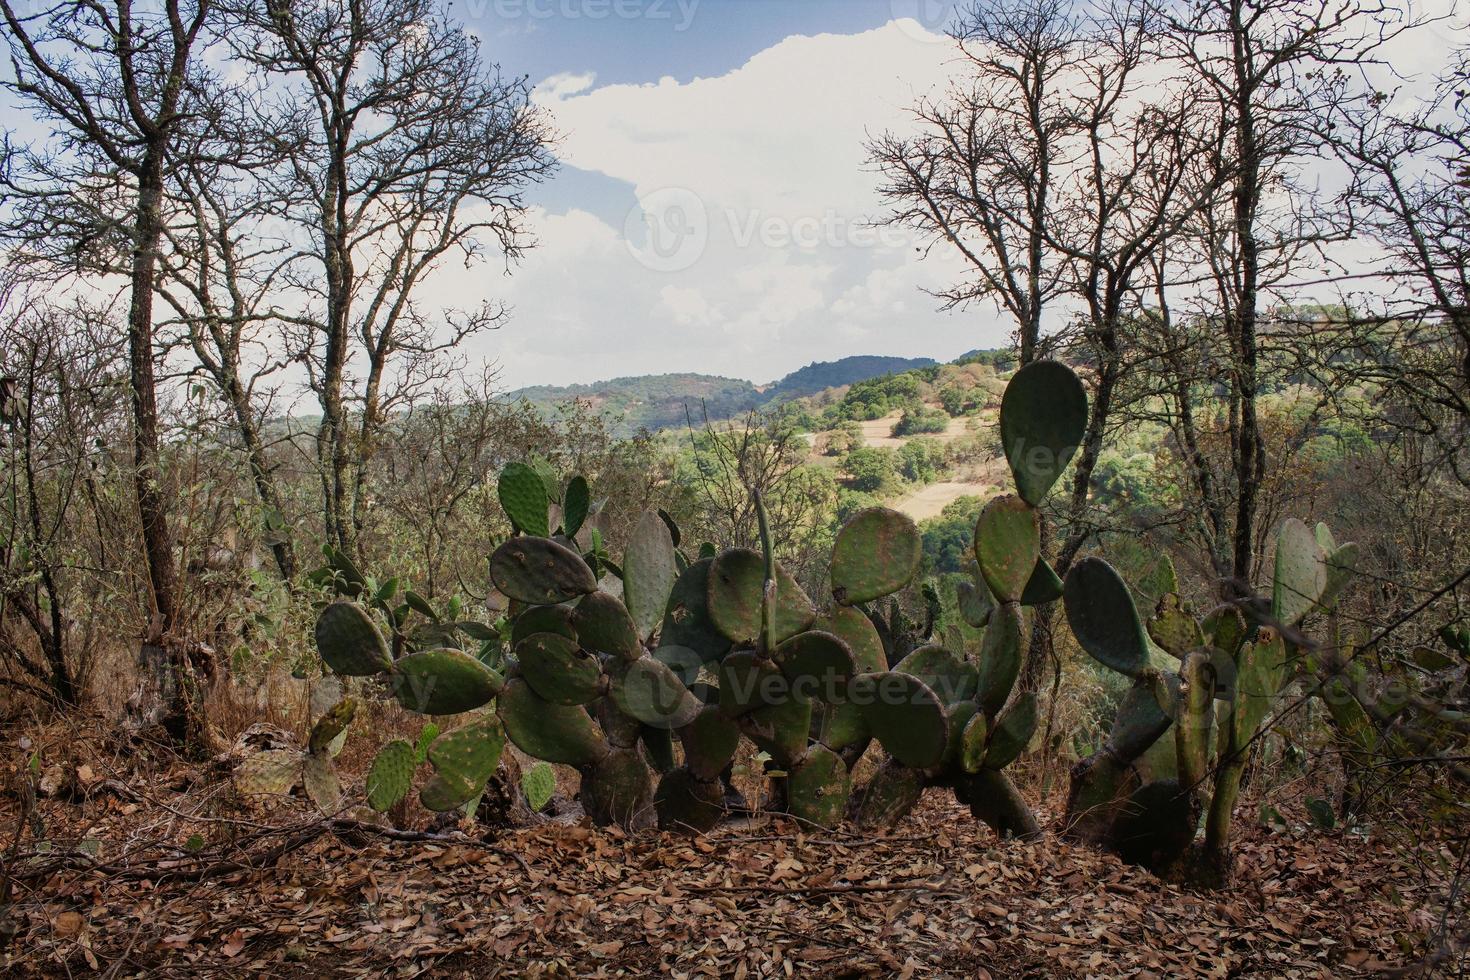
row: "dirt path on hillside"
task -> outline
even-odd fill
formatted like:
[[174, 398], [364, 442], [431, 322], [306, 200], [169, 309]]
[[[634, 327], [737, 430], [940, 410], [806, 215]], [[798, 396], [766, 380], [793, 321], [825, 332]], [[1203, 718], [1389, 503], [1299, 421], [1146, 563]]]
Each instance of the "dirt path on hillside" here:
[[948, 481], [930, 484], [890, 505], [917, 522], [939, 515], [946, 505], [965, 496], [989, 496], [995, 489], [994, 485], [978, 483]]

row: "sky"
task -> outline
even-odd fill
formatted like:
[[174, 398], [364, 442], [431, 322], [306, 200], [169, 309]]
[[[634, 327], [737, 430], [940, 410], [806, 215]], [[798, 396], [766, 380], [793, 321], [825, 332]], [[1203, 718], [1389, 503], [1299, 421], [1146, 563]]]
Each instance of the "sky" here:
[[953, 258], [936, 250], [925, 259], [907, 234], [875, 225], [885, 212], [862, 146], [868, 135], [906, 127], [908, 107], [947, 78], [955, 56], [942, 32], [953, 11], [948, 0], [456, 0], [453, 9], [505, 75], [525, 75], [559, 135], [560, 172], [529, 195], [535, 247], [518, 264], [446, 268], [437, 275], [432, 294], [453, 305], [471, 306], [488, 297], [507, 302], [512, 314], [500, 329], [476, 339], [468, 355], [498, 364], [503, 386], [582, 383], [624, 375], [690, 371], [768, 382], [811, 362], [861, 353], [951, 358], [971, 349], [1005, 344], [1009, 328], [990, 308], [943, 312], [923, 287], [937, 288], [960, 274]]

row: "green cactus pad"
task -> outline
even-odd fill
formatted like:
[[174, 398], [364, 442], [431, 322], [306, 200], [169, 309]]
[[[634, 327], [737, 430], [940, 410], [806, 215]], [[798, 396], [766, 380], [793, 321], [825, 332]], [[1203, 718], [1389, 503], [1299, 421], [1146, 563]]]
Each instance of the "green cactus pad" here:
[[574, 623], [574, 608], [567, 605], [542, 605], [529, 607], [514, 619], [511, 631], [511, 646], [519, 645], [525, 638], [538, 633], [554, 633], [576, 641], [578, 636]]
[[[723, 553], [714, 559], [708, 575], [708, 611], [716, 628], [735, 643], [747, 646], [754, 645], [762, 631], [762, 601], [764, 590], [765, 559], [758, 553], [747, 549], [735, 549]], [[780, 642], [809, 628], [816, 615], [810, 601], [792, 576], [777, 563], [776, 568], [777, 594], [775, 616], [776, 642]]]
[[1115, 715], [1109, 738], [1109, 746], [1113, 754], [1127, 765], [1138, 758], [1167, 731], [1172, 722], [1170, 715], [1162, 709], [1150, 683], [1139, 679], [1126, 693]]
[[813, 703], [796, 697], [786, 696], [770, 704], [759, 707], [745, 715], [740, 722], [743, 733], [762, 750], [768, 752], [779, 765], [786, 767], [794, 763], [807, 747], [813, 714]]
[[849, 698], [860, 706], [873, 734], [891, 755], [902, 764], [922, 769], [939, 765], [948, 745], [947, 718], [939, 697], [919, 679], [897, 671], [858, 675], [849, 685]]
[[335, 601], [326, 606], [319, 615], [315, 627], [316, 644], [323, 660], [335, 673], [346, 676], [370, 676], [386, 670], [392, 665], [392, 659], [382, 636], [367, 613], [359, 605], [344, 601]]
[[965, 622], [973, 628], [977, 629], [985, 627], [989, 622], [995, 603], [989, 592], [988, 587], [961, 580], [956, 586], [956, 598], [959, 611]]
[[664, 775], [659, 781], [654, 800], [660, 828], [667, 830], [679, 830], [704, 833], [716, 826], [725, 813], [723, 787], [718, 780], [699, 780], [687, 768], [678, 768]]
[[1147, 783], [1133, 792], [1121, 808], [1111, 834], [1111, 845], [1123, 861], [1148, 867], [1166, 867], [1184, 853], [1194, 838], [1198, 815], [1195, 802], [1178, 781], [1170, 779]]
[[1203, 780], [1208, 769], [1212, 726], [1214, 715], [1214, 675], [1208, 652], [1194, 651], [1185, 655], [1179, 671], [1181, 691], [1180, 706], [1175, 718], [1176, 756], [1180, 779], [1184, 786], [1193, 787]]
[[1003, 395], [1000, 417], [1001, 440], [1020, 496], [1035, 507], [1039, 505], [1066, 467], [1082, 441], [1088, 421], [1087, 395], [1081, 381], [1071, 369], [1058, 361], [1042, 360], [1026, 365], [1013, 376]]
[[740, 729], [713, 704], [702, 709], [692, 722], [679, 730], [679, 736], [684, 752], [685, 764], [697, 779], [704, 780], [715, 780], [733, 758], [740, 739]]
[[505, 683], [498, 674], [475, 658], [457, 650], [441, 649], [418, 652], [402, 658], [394, 664], [392, 684], [394, 696], [403, 707], [422, 714], [441, 715], [459, 713], [483, 706], [495, 698]]
[[485, 784], [498, 765], [505, 743], [505, 734], [498, 719], [493, 715], [487, 715], [442, 736], [429, 747], [428, 759], [435, 769], [435, 774], [420, 791], [420, 799], [426, 809], [435, 812], [449, 812], [463, 806], [483, 791]]
[[878, 829], [891, 827], [909, 813], [923, 794], [924, 781], [921, 773], [914, 769], [897, 763], [890, 758], [881, 766], [863, 789], [856, 814], [856, 824], [863, 829]]
[[673, 743], [673, 733], [668, 729], [644, 725], [640, 725], [640, 734], [639, 738], [644, 750], [644, 756], [650, 766], [656, 773], [661, 774], [672, 770], [676, 764]]
[[301, 771], [303, 783], [308, 796], [323, 814], [335, 814], [341, 805], [341, 785], [331, 759], [324, 754], [307, 754], [303, 760]]
[[610, 697], [603, 697], [588, 708], [589, 712], [600, 727], [608, 743], [614, 748], [627, 748], [634, 747], [645, 730], [641, 722], [624, 713]]
[[580, 705], [589, 703], [600, 695], [602, 683], [602, 668], [597, 656], [584, 650], [574, 641], [553, 633], [538, 633], [526, 638], [515, 649], [521, 674], [538, 696], [552, 703], [562, 705]]
[[1324, 608], [1332, 605], [1354, 576], [1359, 558], [1359, 547], [1354, 543], [1347, 543], [1342, 546], [1326, 552], [1326, 582], [1319, 602]]
[[1065, 603], [1068, 621], [1078, 642], [1088, 654], [1106, 666], [1132, 677], [1137, 677], [1148, 665], [1149, 641], [1124, 579], [1106, 562], [1093, 556], [1076, 563], [1068, 573], [1065, 585]]
[[597, 585], [592, 571], [579, 554], [550, 539], [523, 536], [511, 539], [495, 550], [490, 559], [490, 574], [495, 587], [512, 599], [534, 605], [563, 603], [594, 591]]
[[932, 644], [918, 647], [896, 665], [893, 669], [916, 677], [930, 687], [947, 706], [974, 698], [977, 689], [978, 677], [976, 668], [937, 644]]
[[882, 640], [872, 622], [862, 611], [849, 606], [834, 605], [826, 615], [818, 617], [812, 624], [812, 629], [830, 633], [838, 637], [847, 645], [859, 670], [865, 672], [881, 671], [888, 667]]
[[1275, 568], [1273, 584], [1272, 615], [1281, 624], [1288, 627], [1297, 625], [1320, 600], [1326, 588], [1328, 576], [1326, 558], [1313, 531], [1298, 519], [1290, 518], [1284, 522], [1276, 543]]
[[611, 670], [610, 697], [622, 711], [646, 725], [668, 729], [681, 727], [690, 723], [703, 707], [669, 666], [648, 655], [636, 661], [616, 663]]
[[584, 596], [573, 611], [573, 623], [579, 643], [585, 648], [633, 661], [644, 654], [644, 650], [639, 640], [638, 629], [627, 609], [616, 597], [599, 590]]
[[987, 750], [988, 727], [985, 715], [977, 711], [965, 725], [962, 731], [956, 761], [961, 770], [967, 773], [976, 773], [983, 767]]
[[257, 796], [282, 796], [290, 793], [302, 776], [303, 754], [294, 750], [266, 750], [251, 756], [241, 763], [233, 776], [237, 790], [244, 795]]
[[817, 630], [808, 630], [780, 643], [772, 657], [788, 681], [795, 696], [816, 699], [834, 703], [842, 700], [848, 680], [857, 670], [852, 652], [842, 640], [833, 634]]
[[722, 660], [718, 667], [719, 709], [726, 718], [738, 718], [763, 705], [767, 694], [772, 692], [781, 697], [786, 691], [786, 683], [774, 665], [762, 660], [751, 650], [733, 652]]
[[837, 826], [844, 816], [850, 791], [850, 782], [847, 767], [840, 756], [821, 745], [814, 745], [808, 749], [805, 756], [796, 764], [787, 777], [786, 790], [787, 812], [802, 824], [830, 829]]
[[996, 609], [982, 639], [977, 664], [977, 681], [976, 696], [987, 718], [994, 718], [1008, 700], [1021, 666], [1025, 629], [1025, 618], [1016, 604], [1005, 604]]
[[567, 485], [563, 499], [563, 531], [568, 538], [575, 538], [590, 512], [591, 497], [589, 484], [584, 477], [577, 475], [572, 478]]
[[1131, 764], [1107, 752], [1098, 752], [1074, 767], [1066, 806], [1067, 822], [1065, 832], [1070, 838], [1096, 844], [1110, 841], [1112, 829], [1124, 800], [1139, 786], [1138, 776]]
[[1037, 722], [1037, 700], [1034, 692], [1027, 691], [1019, 695], [998, 717], [988, 734], [988, 745], [983, 763], [983, 768], [998, 770], [1010, 764], [1024, 751], [1034, 733]]
[[631, 827], [639, 814], [648, 808], [654, 792], [651, 772], [636, 749], [614, 749], [596, 765], [582, 780], [580, 796], [585, 811], [596, 824]]
[[1232, 656], [1247, 637], [1248, 627], [1246, 620], [1239, 607], [1234, 604], [1228, 603], [1216, 607], [1204, 619], [1201, 624], [1202, 630], [1211, 645]]
[[945, 770], [952, 770], [959, 767], [962, 748], [963, 733], [975, 716], [982, 715], [978, 703], [972, 700], [966, 700], [949, 705], [947, 709], [948, 733], [948, 742], [941, 768]]
[[1207, 641], [1201, 626], [1190, 611], [1184, 607], [1178, 595], [1170, 593], [1160, 598], [1154, 616], [1147, 622], [1147, 632], [1154, 643], [1176, 658], [1182, 659], [1191, 651], [1206, 645]]
[[833, 596], [839, 604], [850, 605], [869, 601], [896, 592], [910, 582], [918, 569], [922, 554], [922, 539], [916, 526], [910, 518], [894, 510], [879, 507], [861, 511], [849, 520], [837, 534], [830, 563], [830, 579]]
[[1064, 588], [1061, 580], [1052, 567], [1044, 560], [1039, 557], [1020, 597], [1020, 604], [1027, 606], [1035, 606], [1053, 602], [1062, 597]]
[[666, 610], [669, 597], [678, 575], [673, 540], [668, 526], [655, 510], [647, 510], [641, 516], [628, 543], [623, 564], [624, 602], [641, 638], [648, 638], [661, 621]]
[[357, 703], [355, 699], [348, 697], [336, 704], [315, 723], [309, 737], [308, 750], [314, 754], [329, 754], [332, 743], [345, 733], [355, 714]]
[[1258, 634], [1256, 641], [1243, 646], [1238, 657], [1237, 692], [1232, 705], [1232, 717], [1234, 748], [1238, 750], [1244, 747], [1255, 734], [1260, 724], [1279, 693], [1287, 673], [1287, 651], [1282, 637], [1273, 629], [1264, 626]]
[[565, 764], [580, 768], [593, 765], [609, 751], [606, 736], [581, 707], [554, 705], [537, 696], [524, 680], [514, 679], [508, 683], [497, 701], [497, 712], [511, 741], [525, 754], [547, 762]]
[[682, 648], [694, 651], [702, 662], [707, 663], [717, 661], [728, 653], [732, 642], [715, 627], [708, 610], [709, 574], [714, 559], [702, 559], [693, 563], [680, 574], [671, 592], [660, 631], [660, 646]]
[[383, 746], [375, 757], [366, 780], [366, 796], [369, 807], [378, 812], [386, 812], [403, 799], [409, 791], [417, 761], [414, 747], [404, 740], [395, 740]]
[[532, 536], [545, 537], [549, 534], [548, 517], [549, 498], [542, 477], [529, 465], [518, 462], [507, 464], [498, 477], [498, 495], [502, 508], [518, 530]]
[[1040, 555], [1040, 519], [1038, 510], [1016, 495], [1004, 495], [993, 499], [981, 510], [974, 533], [974, 553], [984, 580], [995, 597], [1002, 602], [1019, 601], [1036, 568]]

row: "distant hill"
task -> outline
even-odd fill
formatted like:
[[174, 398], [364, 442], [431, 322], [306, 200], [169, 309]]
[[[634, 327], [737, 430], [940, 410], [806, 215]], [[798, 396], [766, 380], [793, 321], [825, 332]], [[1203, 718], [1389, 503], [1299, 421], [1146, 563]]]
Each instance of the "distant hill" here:
[[769, 402], [782, 401], [818, 393], [828, 388], [844, 386], [879, 376], [899, 373], [936, 364], [932, 358], [910, 358], [867, 355], [856, 355], [829, 362], [815, 362], [792, 373], [762, 392]]
[[686, 412], [698, 422], [707, 410], [710, 420], [723, 419], [779, 401], [790, 400], [867, 379], [933, 365], [933, 359], [859, 355], [830, 362], [817, 362], [797, 370], [762, 390], [746, 380], [691, 373], [623, 377], [597, 383], [565, 386], [533, 386], [509, 392], [505, 397], [512, 400], [524, 398], [546, 414], [560, 404], [577, 398], [589, 402], [594, 409], [623, 417], [619, 430], [626, 435], [644, 426], [652, 430], [685, 425]]

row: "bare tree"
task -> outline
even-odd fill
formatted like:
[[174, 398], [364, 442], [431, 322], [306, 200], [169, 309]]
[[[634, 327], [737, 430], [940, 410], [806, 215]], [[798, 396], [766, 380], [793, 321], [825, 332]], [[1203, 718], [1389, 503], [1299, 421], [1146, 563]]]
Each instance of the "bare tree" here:
[[525, 79], [504, 80], [483, 62], [477, 43], [432, 0], [336, 0], [308, 5], [250, 1], [229, 4], [237, 28], [231, 34], [238, 55], [261, 70], [287, 104], [291, 129], [286, 163], [272, 177], [282, 219], [295, 228], [301, 260], [292, 264], [284, 282], [306, 300], [292, 315], [295, 357], [306, 366], [323, 414], [317, 439], [326, 539], [353, 554], [366, 505], [363, 483], [383, 423], [395, 404], [443, 379], [437, 358], [472, 334], [496, 326], [503, 311], [489, 304], [458, 314], [436, 314], [419, 302], [417, 288], [451, 254], [473, 263], [493, 248], [510, 260], [525, 248], [522, 190], [552, 170], [546, 126], [531, 104]]
[[1076, 149], [1070, 141], [1084, 123], [1071, 84], [1089, 51], [1084, 27], [1064, 0], [977, 0], [962, 14], [951, 32], [965, 60], [966, 78], [952, 84], [943, 97], [922, 100], [912, 112], [919, 131], [913, 135], [886, 133], [869, 143], [868, 153], [886, 181], [879, 190], [894, 209], [890, 221], [914, 228], [935, 246], [943, 243], [956, 250], [972, 271], [972, 277], [938, 294], [947, 308], [994, 300], [1014, 321], [1021, 366], [1037, 358], [1047, 304], [1065, 291], [1062, 263], [1047, 242], [1055, 185]]
[[178, 585], [159, 450], [160, 429], [156, 381], [153, 300], [164, 225], [164, 203], [171, 156], [186, 128], [200, 121], [193, 115], [204, 80], [196, 63], [201, 34], [211, 10], [210, 0], [167, 0], [142, 8], [127, 0], [64, 2], [24, 14], [9, 0], [0, 0], [15, 74], [5, 87], [53, 131], [47, 147], [27, 147], [12, 155], [7, 188], [16, 200], [11, 231], [38, 257], [81, 265], [112, 250], [125, 250], [129, 293], [128, 342], [132, 399], [135, 488], [150, 584], [152, 615], [140, 655], [144, 680], [134, 704], [140, 720], [163, 723], [178, 738], [194, 742], [197, 714], [192, 708], [195, 667], [206, 671], [173, 636], [178, 610]]

